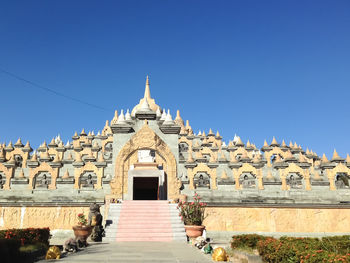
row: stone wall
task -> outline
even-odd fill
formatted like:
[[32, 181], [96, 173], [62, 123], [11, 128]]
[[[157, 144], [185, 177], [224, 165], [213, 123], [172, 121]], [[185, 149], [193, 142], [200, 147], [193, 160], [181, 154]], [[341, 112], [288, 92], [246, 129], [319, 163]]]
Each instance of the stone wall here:
[[350, 208], [345, 209], [335, 208], [276, 208], [272, 207], [268, 208], [238, 207], [209, 207], [206, 209], [207, 217], [204, 222], [208, 231], [224, 231], [250, 233], [258, 232], [263, 233], [302, 233], [327, 234], [334, 233], [334, 235], [342, 233], [350, 233]]
[[58, 229], [63, 230], [71, 230], [73, 225], [77, 225], [77, 214], [83, 213], [87, 216], [89, 211], [89, 207], [67, 207], [69, 206], [62, 207], [58, 206], [56, 207], [0, 207], [0, 230], [4, 229], [17, 228], [26, 228], [30, 227], [39, 228], [48, 227], [52, 230]]
[[[350, 233], [350, 208], [343, 209], [339, 208], [284, 208], [266, 207], [262, 208], [248, 207], [208, 207], [206, 210], [207, 216], [204, 222], [208, 231], [222, 232], [226, 231], [230, 232], [245, 233], [290, 233], [331, 234]], [[36, 227], [48, 227], [52, 230], [71, 230], [73, 225], [77, 225], [77, 213], [83, 213], [87, 216], [89, 211], [89, 207], [69, 206], [55, 207], [0, 207], [0, 229]], [[104, 206], [101, 206], [101, 213], [105, 215]]]

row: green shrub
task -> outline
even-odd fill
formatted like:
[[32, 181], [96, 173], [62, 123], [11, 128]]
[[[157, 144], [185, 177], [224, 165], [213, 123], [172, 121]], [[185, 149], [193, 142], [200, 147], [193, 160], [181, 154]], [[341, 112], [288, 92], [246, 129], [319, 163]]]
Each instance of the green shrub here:
[[322, 240], [315, 238], [304, 238], [282, 237], [280, 239], [270, 238], [258, 241], [257, 245], [258, 251], [264, 262], [275, 263], [308, 263], [331, 262], [350, 262], [350, 255], [348, 252], [347, 244], [341, 244], [345, 241], [348, 242], [349, 237], [345, 236], [346, 237], [341, 237], [323, 238]]
[[255, 234], [247, 234], [245, 235], [237, 235], [232, 237], [231, 246], [232, 249], [239, 248], [248, 248], [255, 249], [259, 240], [263, 240], [269, 237]]
[[29, 228], [25, 229], [15, 229], [1, 230], [0, 233], [0, 239], [16, 240], [20, 241], [22, 245], [29, 244], [42, 243], [48, 245], [49, 245], [50, 232], [50, 228]]
[[282, 237], [279, 239], [253, 234], [248, 235], [237, 235], [232, 237], [231, 247], [232, 249], [239, 248], [246, 248], [257, 249], [264, 262], [273, 263], [309, 263], [332, 262], [350, 262], [350, 236], [342, 236], [324, 237], [321, 239], [316, 238], [290, 237]]

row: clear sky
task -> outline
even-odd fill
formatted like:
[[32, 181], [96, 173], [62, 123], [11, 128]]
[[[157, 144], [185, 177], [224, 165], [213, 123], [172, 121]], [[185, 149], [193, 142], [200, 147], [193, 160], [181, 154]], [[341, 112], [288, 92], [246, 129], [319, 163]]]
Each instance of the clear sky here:
[[271, 1], [178, 1], [76, 1], [25, 1], [9, 0], [0, 2], [0, 68], [35, 83], [63, 94], [104, 108], [97, 108], [56, 95], [0, 72], [1, 101], [0, 142], [16, 141], [18, 137], [36, 147], [45, 140], [49, 141], [59, 133], [64, 141], [70, 139], [74, 132], [82, 129], [98, 131], [102, 129], [106, 119], [112, 119], [115, 109], [132, 109], [143, 95], [146, 75], [150, 74], [151, 94], [158, 104], [171, 111], [173, 118], [179, 108], [183, 119], [189, 119], [194, 132], [212, 129], [220, 132], [226, 142], [232, 139], [235, 133], [245, 142], [249, 140], [261, 148], [265, 138], [270, 143], [273, 135], [278, 140], [295, 141], [303, 146], [330, 157], [335, 147], [343, 158], [350, 150], [349, 130], [350, 126], [349, 104], [350, 92], [350, 0], [310, 1], [281, 0]]

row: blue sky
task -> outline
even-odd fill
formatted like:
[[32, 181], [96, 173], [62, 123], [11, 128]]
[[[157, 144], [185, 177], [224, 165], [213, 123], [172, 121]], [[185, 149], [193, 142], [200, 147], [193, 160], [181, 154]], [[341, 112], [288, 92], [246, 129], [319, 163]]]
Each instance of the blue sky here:
[[265, 138], [270, 143], [273, 135], [279, 140], [294, 141], [330, 158], [334, 148], [344, 157], [350, 150], [349, 130], [350, 60], [350, 1], [287, 1], [100, 1], [12, 1], [0, 1], [0, 68], [47, 88], [104, 108], [100, 109], [55, 95], [0, 72], [1, 101], [0, 142], [16, 141], [19, 136], [36, 147], [45, 140], [49, 141], [59, 133], [64, 141], [70, 139], [74, 132], [82, 129], [98, 131], [102, 129], [106, 119], [112, 119], [115, 109], [131, 109], [143, 95], [146, 74], [150, 74], [151, 94], [159, 105], [171, 111], [174, 118], [177, 108], [184, 119], [188, 119], [195, 132], [199, 130], [218, 130], [226, 142], [238, 134], [245, 143], [248, 139], [261, 148]]

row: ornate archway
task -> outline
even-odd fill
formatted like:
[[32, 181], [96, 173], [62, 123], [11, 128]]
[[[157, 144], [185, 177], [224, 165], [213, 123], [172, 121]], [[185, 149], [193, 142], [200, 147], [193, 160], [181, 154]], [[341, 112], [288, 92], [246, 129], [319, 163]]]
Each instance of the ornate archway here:
[[128, 176], [129, 164], [128, 160], [135, 155], [138, 150], [145, 149], [154, 150], [164, 161], [164, 166], [163, 168], [167, 175], [167, 187], [168, 199], [176, 199], [180, 193], [181, 181], [177, 177], [177, 166], [175, 156], [167, 145], [148, 125], [146, 120], [144, 125], [123, 147], [116, 158], [115, 167], [115, 175], [113, 179], [110, 183], [111, 189], [111, 194], [115, 195], [118, 198], [123, 198], [123, 194], [128, 193]]

